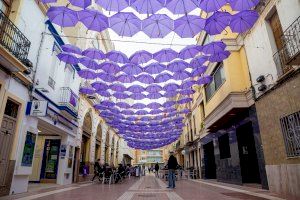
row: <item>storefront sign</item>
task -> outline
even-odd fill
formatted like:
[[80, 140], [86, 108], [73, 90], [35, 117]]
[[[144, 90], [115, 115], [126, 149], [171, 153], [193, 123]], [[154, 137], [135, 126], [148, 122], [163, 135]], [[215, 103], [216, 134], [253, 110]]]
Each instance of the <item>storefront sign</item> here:
[[29, 114], [31, 116], [38, 117], [42, 117], [46, 116], [48, 106], [48, 102], [46, 101], [42, 101], [34, 100], [36, 101], [28, 102], [27, 106], [27, 110], [26, 114]]
[[21, 166], [31, 167], [32, 166], [34, 150], [35, 148], [36, 135], [34, 133], [28, 132], [27, 132], [25, 141], [25, 145], [24, 146], [22, 159]]

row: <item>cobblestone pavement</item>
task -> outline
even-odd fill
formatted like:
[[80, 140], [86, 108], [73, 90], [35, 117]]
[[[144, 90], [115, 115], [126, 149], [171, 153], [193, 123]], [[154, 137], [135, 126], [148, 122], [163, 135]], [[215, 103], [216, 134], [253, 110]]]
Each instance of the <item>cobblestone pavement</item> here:
[[176, 184], [176, 189], [166, 189], [167, 184], [163, 180], [155, 178], [154, 176], [149, 175], [141, 178], [131, 178], [122, 183], [110, 185], [98, 183], [94, 183], [74, 184], [69, 186], [50, 188], [19, 195], [14, 195], [0, 198], [0, 200], [34, 200], [32, 199], [41, 200], [121, 200], [212, 200], [259, 200], [268, 199], [271, 200], [281, 200], [283, 199], [269, 192], [270, 191], [263, 190], [253, 187], [246, 187], [220, 183], [212, 181], [194, 180], [179, 180]]

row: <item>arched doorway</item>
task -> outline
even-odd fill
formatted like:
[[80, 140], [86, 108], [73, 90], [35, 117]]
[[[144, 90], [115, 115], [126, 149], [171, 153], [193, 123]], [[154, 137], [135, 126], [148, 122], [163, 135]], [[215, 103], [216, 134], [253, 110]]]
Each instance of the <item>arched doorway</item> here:
[[[92, 118], [90, 113], [87, 113], [85, 116], [82, 128], [82, 139], [81, 144], [80, 161], [80, 165], [79, 174], [89, 173], [90, 169], [90, 147], [91, 143], [90, 140], [92, 133]], [[85, 170], [86, 168], [87, 170], [87, 171]]]
[[109, 139], [110, 135], [109, 137], [109, 132], [108, 130], [106, 134], [105, 149], [105, 156], [104, 154], [105, 158], [104, 159], [106, 164], [110, 163], [109, 162]]
[[99, 159], [101, 158], [101, 154], [102, 142], [102, 127], [100, 123], [99, 124], [97, 128], [96, 138], [95, 151], [95, 162]]

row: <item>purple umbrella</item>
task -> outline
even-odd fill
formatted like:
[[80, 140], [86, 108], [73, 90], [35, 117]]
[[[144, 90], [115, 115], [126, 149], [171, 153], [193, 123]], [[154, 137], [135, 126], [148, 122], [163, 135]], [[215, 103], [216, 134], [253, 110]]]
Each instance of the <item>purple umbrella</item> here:
[[191, 87], [196, 84], [196, 81], [192, 80], [187, 80], [183, 82], [180, 87], [182, 89], [186, 89]]
[[192, 38], [194, 37], [204, 29], [205, 24], [205, 20], [200, 17], [191, 15], [187, 15], [175, 20], [174, 25], [175, 28], [174, 31], [175, 32], [182, 38]]
[[185, 104], [190, 102], [194, 99], [190, 98], [185, 98], [178, 100], [177, 103], [180, 104]]
[[146, 19], [142, 21], [142, 28], [143, 32], [151, 38], [163, 38], [171, 32], [174, 28], [174, 21], [166, 15], [164, 14], [154, 14], [156, 15], [152, 15]]
[[163, 96], [167, 98], [171, 98], [177, 95], [178, 93], [175, 91], [168, 91], [170, 92], [166, 92]]
[[130, 58], [129, 57], [130, 62], [137, 64], [146, 63], [152, 59], [153, 55], [147, 51], [143, 50], [135, 52]]
[[98, 90], [100, 91], [95, 92], [101, 96], [106, 97], [111, 97], [111, 94], [109, 92], [102, 90]]
[[106, 10], [109, 11], [114, 11], [118, 12], [128, 7], [129, 7], [129, 0], [96, 0], [96, 3]]
[[147, 107], [151, 109], [157, 109], [161, 107], [161, 104], [156, 102], [153, 102], [147, 105]]
[[233, 32], [242, 33], [247, 31], [252, 28], [252, 27], [255, 23], [259, 17], [258, 13], [256, 11], [252, 10], [246, 10], [238, 13], [233, 16], [231, 21], [230, 23], [230, 27]]
[[96, 10], [88, 9], [80, 11], [78, 13], [79, 22], [80, 21], [85, 25], [88, 30], [91, 30], [100, 32], [108, 28], [109, 24], [108, 23], [108, 18], [100, 12]]
[[163, 96], [159, 93], [149, 93], [147, 96], [147, 98], [152, 99], [158, 99], [162, 97]]
[[130, 92], [135, 93], [139, 93], [144, 92], [145, 89], [141, 86], [139, 85], [133, 85], [129, 87], [128, 90]]
[[233, 10], [240, 11], [248, 10], [254, 8], [257, 4], [258, 6], [259, 0], [229, 0], [229, 2]]
[[80, 93], [90, 95], [94, 93], [95, 92], [93, 88], [87, 87], [81, 87], [79, 90]]
[[145, 110], [139, 110], [134, 113], [137, 115], [147, 115], [149, 113]]
[[161, 91], [162, 89], [162, 87], [158, 85], [150, 85], [144, 90], [150, 93], [156, 93]]
[[186, 14], [197, 8], [196, 4], [192, 1], [194, 0], [171, 0], [166, 4], [166, 8], [174, 14]]
[[173, 63], [168, 64], [167, 69], [172, 72], [177, 72], [182, 70], [186, 70], [184, 69], [188, 68], [188, 63], [184, 61], [180, 60], [176, 61], [171, 62]]
[[118, 35], [122, 36], [126, 36], [131, 37], [141, 30], [141, 20], [136, 16], [132, 13], [122, 12], [124, 13], [118, 13], [109, 18], [109, 20], [110, 28], [115, 31]]
[[69, 44], [65, 44], [61, 46], [62, 50], [68, 53], [72, 53], [81, 55], [81, 49], [73, 45]]
[[117, 92], [112, 95], [118, 99], [125, 99], [129, 98], [129, 95], [125, 93]]
[[121, 75], [117, 77], [117, 79], [119, 82], [126, 83], [131, 83], [135, 81], [135, 77], [131, 75]]
[[123, 110], [121, 113], [125, 115], [134, 115], [134, 111], [130, 110]]
[[117, 106], [121, 108], [127, 109], [131, 107], [130, 106], [128, 103], [123, 102], [119, 102], [115, 104], [117, 105]]
[[186, 47], [179, 52], [179, 57], [184, 60], [186, 59], [193, 58], [199, 53], [200, 53], [201, 49], [201, 46], [197, 45], [190, 45]]
[[98, 77], [102, 80], [108, 82], [114, 82], [115, 81], [115, 77], [113, 75], [105, 73], [98, 73], [97, 76]]
[[228, 0], [201, 0], [199, 4], [199, 7], [206, 12], [213, 12], [218, 10], [226, 4]]
[[50, 7], [47, 12], [47, 15], [52, 23], [56, 24], [62, 27], [74, 27], [78, 22], [78, 17], [76, 11], [74, 11], [64, 6], [60, 6], [58, 7]]
[[143, 75], [139, 75], [137, 78], [138, 81], [142, 83], [149, 84], [150, 84], [154, 83], [154, 79], [151, 75], [145, 74], [141, 74]]
[[99, 65], [99, 69], [100, 69], [109, 74], [115, 74], [121, 71], [121, 69], [116, 63], [108, 61], [106, 61], [104, 62]]
[[196, 68], [203, 65], [204, 63], [208, 61], [208, 57], [206, 56], [200, 56], [195, 58], [190, 62], [190, 66], [193, 66], [191, 67]]
[[58, 1], [56, 0], [41, 0], [41, 2], [45, 4], [48, 3], [56, 3]]
[[131, 0], [130, 4], [132, 8], [134, 8], [138, 13], [143, 14], [153, 14], [155, 13], [163, 7], [160, 0]]
[[168, 101], [164, 103], [163, 106], [163, 107], [168, 108], [166, 107], [170, 107], [176, 104], [176, 102], [174, 101]]
[[107, 90], [108, 89], [108, 85], [104, 84], [106, 83], [99, 82], [95, 82], [90, 85], [96, 90]]
[[203, 75], [203, 76], [199, 78], [196, 82], [197, 84], [201, 85], [208, 84], [212, 81], [213, 77], [208, 75]]
[[195, 90], [189, 89], [187, 90], [182, 90], [178, 92], [182, 95], [190, 95], [195, 93]]
[[226, 47], [226, 44], [221, 41], [217, 42], [212, 42], [204, 46], [202, 50], [204, 52], [202, 53], [209, 54], [213, 54], [217, 53], [221, 51], [224, 51]]
[[87, 49], [82, 52], [82, 55], [90, 58], [93, 59], [101, 60], [105, 58], [105, 55], [101, 50], [93, 48], [89, 48]]
[[63, 53], [59, 53], [57, 56], [59, 60], [64, 62], [68, 64], [75, 65], [79, 63], [79, 59], [75, 56], [73, 54], [62, 52]]
[[182, 114], [187, 114], [191, 112], [189, 109], [184, 109], [179, 112]]
[[152, 74], [158, 74], [165, 70], [166, 68], [166, 66], [162, 64], [158, 63], [153, 63], [149, 64], [149, 65], [145, 67], [144, 71], [147, 73]]
[[201, 67], [194, 68], [192, 72], [191, 73], [192, 78], [193, 77], [198, 76], [202, 74], [207, 70], [207, 66], [199, 66]]
[[157, 76], [155, 79], [155, 83], [162, 83], [167, 81], [171, 79], [173, 77], [169, 74], [167, 73], [163, 73], [158, 75]]
[[146, 98], [146, 96], [144, 94], [140, 93], [132, 93], [134, 94], [130, 95], [131, 98], [135, 100], [141, 100]]
[[162, 110], [158, 109], [154, 109], [156, 110], [151, 110], [150, 113], [151, 114], [153, 115], [162, 113]]
[[142, 109], [146, 108], [146, 105], [142, 103], [135, 103], [137, 104], [133, 104], [132, 107], [134, 109]]
[[84, 65], [86, 67], [93, 70], [97, 70], [99, 69], [99, 65], [94, 60], [87, 57], [83, 57], [79, 59], [80, 63]]
[[143, 72], [142, 68], [139, 65], [131, 63], [127, 63], [129, 64], [124, 64], [126, 65], [122, 66], [122, 71], [126, 73], [126, 74], [133, 75], [137, 75]]
[[173, 76], [173, 79], [176, 80], [182, 80], [186, 79], [190, 77], [190, 73], [184, 70], [180, 70], [180, 71], [175, 72]]
[[172, 49], [168, 48], [167, 49], [163, 49], [154, 54], [153, 53], [153, 57], [156, 61], [161, 62], [169, 62], [175, 59], [176, 57], [177, 59], [178, 53]]
[[220, 62], [224, 60], [229, 57], [230, 53], [229, 51], [223, 51], [216, 53], [209, 57], [209, 61], [212, 62]]
[[100, 105], [108, 107], [112, 107], [116, 104], [108, 100], [103, 100], [105, 101], [101, 101], [100, 104]]
[[166, 91], [174, 91], [178, 89], [180, 87], [175, 83], [170, 83], [166, 85], [162, 88]]
[[216, 35], [222, 33], [225, 29], [230, 23], [231, 19], [232, 16], [227, 12], [220, 12], [218, 11], [216, 12], [206, 20], [205, 28], [204, 28], [207, 33], [211, 35]]
[[112, 90], [118, 92], [122, 92], [126, 91], [127, 88], [122, 84], [114, 83], [116, 84], [111, 85], [110, 88]]
[[106, 54], [106, 56], [109, 60], [119, 63], [129, 63], [129, 60], [127, 56], [123, 53], [122, 52], [113, 50]]
[[69, 2], [73, 5], [84, 9], [91, 5], [92, 1], [91, 3], [91, 0], [69, 0]]

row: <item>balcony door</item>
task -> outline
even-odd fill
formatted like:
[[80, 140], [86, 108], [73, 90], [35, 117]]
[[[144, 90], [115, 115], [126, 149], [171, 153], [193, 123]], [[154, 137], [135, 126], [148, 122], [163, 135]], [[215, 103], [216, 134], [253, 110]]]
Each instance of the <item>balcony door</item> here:
[[277, 12], [275, 12], [271, 17], [269, 20], [270, 22], [270, 24], [274, 37], [277, 49], [279, 50], [282, 49], [284, 44], [283, 43], [282, 38], [283, 34], [283, 30], [280, 22], [279, 16]]

